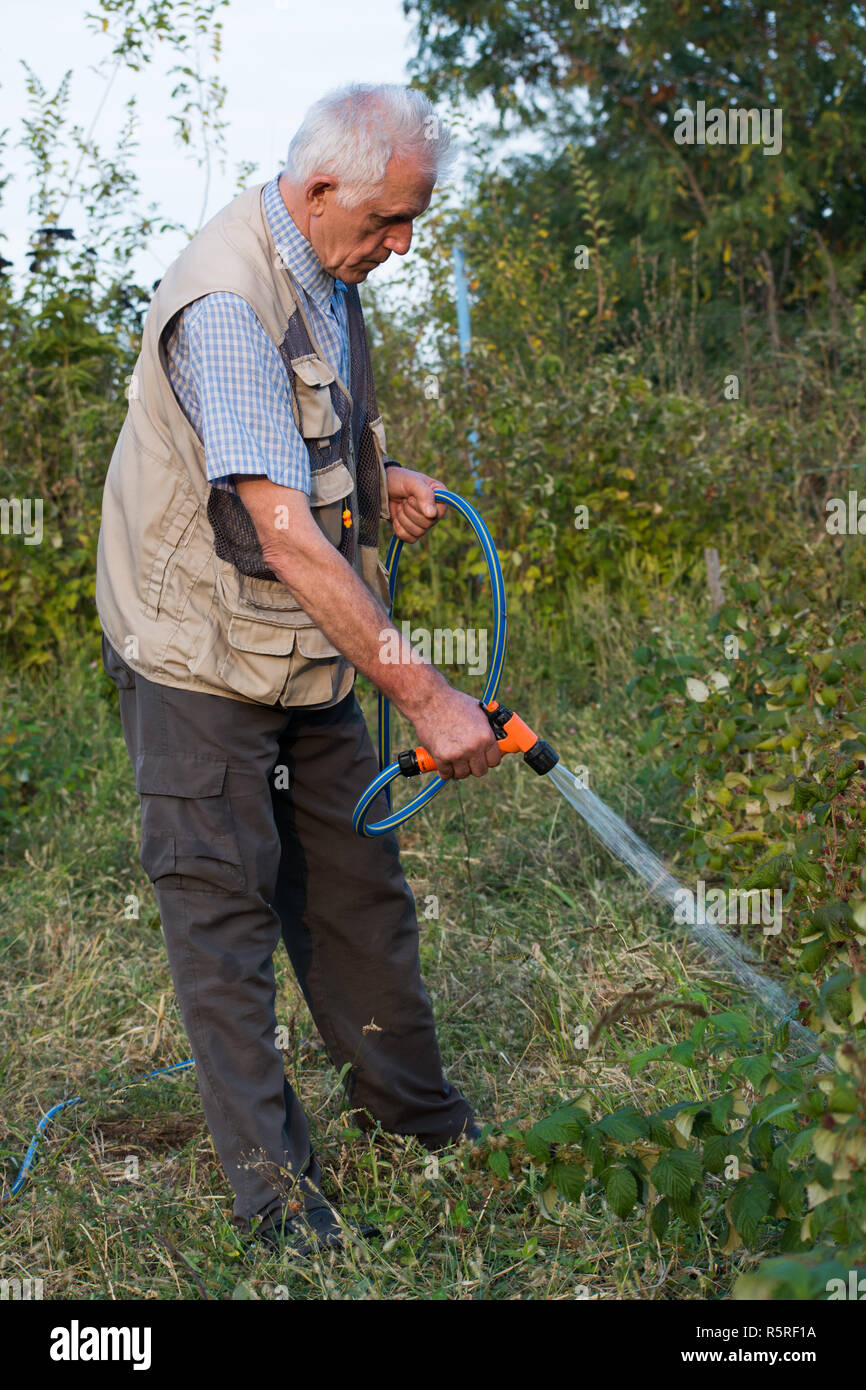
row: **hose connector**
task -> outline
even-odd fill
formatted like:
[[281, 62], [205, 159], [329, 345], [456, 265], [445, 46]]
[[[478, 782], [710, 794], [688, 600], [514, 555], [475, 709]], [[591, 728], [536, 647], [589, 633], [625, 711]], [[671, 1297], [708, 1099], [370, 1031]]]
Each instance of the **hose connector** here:
[[399, 753], [396, 760], [400, 772], [404, 777], [409, 777], [436, 771], [436, 765], [430, 754], [422, 747], [405, 750]]

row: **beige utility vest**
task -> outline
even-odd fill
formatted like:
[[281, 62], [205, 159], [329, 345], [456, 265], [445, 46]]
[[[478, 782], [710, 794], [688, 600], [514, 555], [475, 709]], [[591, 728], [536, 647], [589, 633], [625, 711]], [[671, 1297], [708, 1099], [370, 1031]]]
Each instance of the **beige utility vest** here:
[[[205, 225], [164, 274], [146, 315], [140, 352], [130, 384], [128, 412], [115, 446], [105, 484], [97, 559], [96, 605], [103, 632], [132, 669], [156, 683], [201, 691], [247, 702], [305, 706], [334, 704], [350, 691], [355, 671], [267, 566], [250, 517], [236, 493], [212, 487], [207, 478], [204, 448], [175, 395], [168, 378], [163, 336], [184, 306], [218, 289], [239, 295], [249, 304], [281, 354], [289, 378], [294, 419], [306, 440], [311, 466], [310, 506], [315, 520], [379, 601], [387, 607], [387, 575], [378, 555], [379, 521], [389, 517], [384, 430], [379, 416], [357, 285], [346, 287], [351, 368], [349, 384], [341, 381], [318, 349], [297, 288], [274, 243], [262, 201], [262, 183], [238, 196]], [[351, 527], [343, 524], [345, 507], [351, 511]]]

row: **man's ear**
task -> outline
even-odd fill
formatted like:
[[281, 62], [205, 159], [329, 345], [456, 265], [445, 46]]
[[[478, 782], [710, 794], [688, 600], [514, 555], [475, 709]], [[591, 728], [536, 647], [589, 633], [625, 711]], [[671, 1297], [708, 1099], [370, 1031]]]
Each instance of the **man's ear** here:
[[315, 175], [307, 183], [305, 187], [305, 198], [312, 215], [320, 215], [324, 207], [325, 197], [326, 192], [336, 190], [336, 180], [323, 175]]

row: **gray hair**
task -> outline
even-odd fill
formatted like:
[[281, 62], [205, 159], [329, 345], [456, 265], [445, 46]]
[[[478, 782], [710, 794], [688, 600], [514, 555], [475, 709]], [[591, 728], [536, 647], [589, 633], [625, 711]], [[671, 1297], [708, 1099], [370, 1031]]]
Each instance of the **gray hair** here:
[[450, 130], [437, 116], [429, 100], [419, 90], [392, 84], [354, 84], [331, 91], [309, 108], [289, 147], [284, 174], [294, 183], [302, 184], [315, 173], [329, 174], [338, 181], [337, 202], [350, 209], [374, 196], [382, 186], [390, 157], [410, 158], [427, 168], [434, 183], [449, 169], [453, 156]]

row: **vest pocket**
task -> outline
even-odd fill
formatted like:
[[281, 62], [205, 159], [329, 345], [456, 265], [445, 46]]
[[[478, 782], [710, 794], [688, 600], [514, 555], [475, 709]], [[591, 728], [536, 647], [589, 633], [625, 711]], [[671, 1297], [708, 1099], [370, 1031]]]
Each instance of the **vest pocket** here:
[[343, 669], [339, 651], [320, 630], [313, 627], [294, 628], [234, 615], [229, 623], [226, 635], [228, 650], [218, 668], [218, 676], [231, 689], [261, 703], [273, 704], [280, 700], [284, 692], [289, 696], [288, 703], [306, 704], [323, 702], [331, 698]]
[[323, 704], [336, 698], [345, 673], [350, 669], [350, 663], [320, 630], [314, 629], [298, 629], [295, 635], [295, 645], [291, 660], [290, 684], [287, 694], [286, 704]]
[[234, 615], [230, 618], [226, 632], [227, 651], [217, 669], [218, 676], [231, 689], [261, 703], [273, 704], [280, 698], [289, 673], [289, 657], [295, 641], [296, 629], [274, 623], [262, 622], [243, 616]]
[[[326, 537], [336, 548], [340, 546], [344, 529], [343, 518], [344, 501], [351, 498], [355, 489], [355, 482], [348, 468], [341, 461], [319, 469], [311, 469], [311, 487], [309, 503], [315, 520]], [[350, 510], [353, 504], [349, 501]]]
[[159, 614], [166, 585], [166, 578], [172, 559], [182, 547], [188, 544], [192, 536], [199, 508], [199, 500], [193, 496], [188, 496], [181, 501], [163, 530], [160, 544], [148, 572], [143, 595], [144, 615], [149, 618], [156, 618]]
[[338, 657], [342, 655], [340, 651], [326, 636], [320, 629], [311, 628], [309, 629], [298, 629], [295, 634], [295, 648], [304, 657], [317, 659]]
[[355, 482], [349, 469], [340, 461], [311, 471], [310, 507], [319, 507], [351, 496], [355, 488]]
[[379, 481], [380, 497], [379, 520], [390, 520], [390, 509], [387, 470], [384, 463], [386, 455], [386, 444], [384, 428], [381, 416], [377, 416], [375, 420], [368, 421], [368, 426], [372, 435], [379, 468]]
[[315, 354], [310, 354], [290, 360], [294, 375], [294, 388], [301, 419], [301, 432], [305, 439], [327, 440], [342, 428], [340, 419], [332, 403], [330, 385], [336, 378], [333, 369]]

